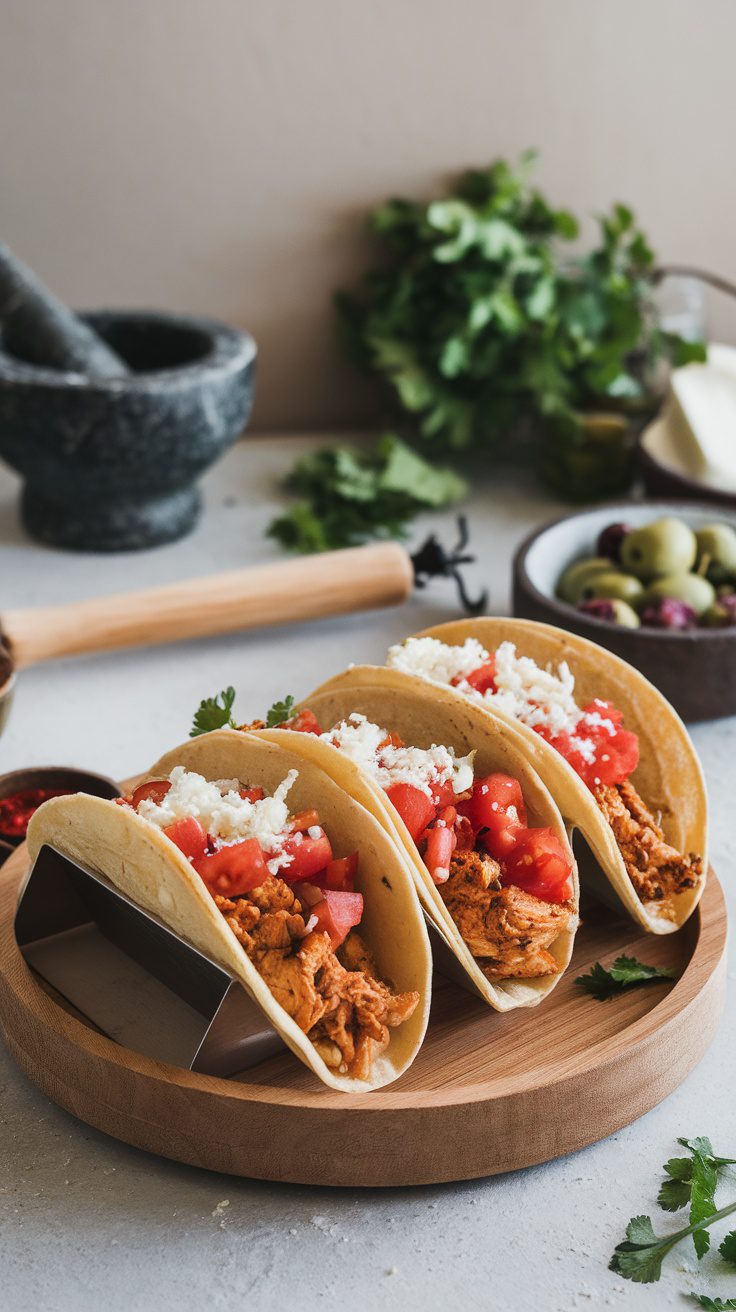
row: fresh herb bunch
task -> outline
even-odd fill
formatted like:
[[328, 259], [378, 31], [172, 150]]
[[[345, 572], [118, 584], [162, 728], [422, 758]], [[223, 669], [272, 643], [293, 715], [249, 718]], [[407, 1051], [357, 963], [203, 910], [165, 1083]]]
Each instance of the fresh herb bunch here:
[[359, 544], [372, 538], [403, 537], [409, 522], [420, 510], [440, 508], [461, 499], [468, 491], [464, 480], [452, 470], [433, 467], [397, 437], [386, 433], [369, 452], [361, 454], [343, 447], [327, 448], [299, 459], [285, 480], [285, 487], [303, 498], [269, 524], [267, 532], [289, 550], [305, 553], [322, 551]]
[[[736, 1201], [717, 1210], [714, 1196], [723, 1170], [736, 1164], [736, 1160], [714, 1155], [710, 1140], [704, 1136], [691, 1140], [679, 1138], [677, 1142], [687, 1150], [688, 1156], [668, 1159], [663, 1168], [666, 1174], [658, 1195], [658, 1202], [665, 1211], [676, 1211], [689, 1206], [689, 1225], [665, 1236], [656, 1235], [649, 1215], [634, 1216], [628, 1223], [625, 1240], [618, 1244], [610, 1263], [610, 1269], [627, 1279], [641, 1283], [651, 1283], [660, 1280], [663, 1259], [676, 1244], [691, 1235], [698, 1260], [702, 1259], [710, 1247], [709, 1226], [736, 1212]], [[726, 1263], [736, 1266], [736, 1231], [730, 1231], [719, 1245], [719, 1253]], [[706, 1295], [693, 1295], [702, 1307], [719, 1308], [719, 1300], [709, 1300]], [[730, 1300], [720, 1306], [729, 1307]]]
[[367, 274], [356, 292], [337, 295], [340, 334], [355, 361], [386, 380], [403, 410], [413, 415], [423, 436], [449, 448], [486, 445], [509, 433], [522, 418], [542, 416], [575, 426], [577, 410], [606, 399], [619, 400], [645, 396], [653, 363], [664, 355], [676, 363], [705, 358], [703, 348], [657, 330], [652, 309], [653, 255], [630, 210], [619, 204], [601, 221], [600, 247], [579, 260], [563, 259], [560, 245], [578, 235], [578, 222], [569, 211], [555, 208], [530, 182], [536, 155], [528, 151], [515, 168], [501, 159], [487, 169], [464, 173], [446, 198], [425, 203], [394, 199], [374, 210], [370, 222], [388, 257], [384, 266]]

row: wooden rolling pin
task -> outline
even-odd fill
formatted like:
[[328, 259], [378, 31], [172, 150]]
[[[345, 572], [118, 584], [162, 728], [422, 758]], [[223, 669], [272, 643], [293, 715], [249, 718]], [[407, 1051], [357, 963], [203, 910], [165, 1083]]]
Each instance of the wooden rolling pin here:
[[400, 604], [410, 596], [416, 581], [415, 562], [406, 549], [396, 542], [386, 542], [268, 564], [141, 591], [46, 608], [7, 611], [0, 619], [0, 634], [7, 659], [15, 670], [63, 656], [163, 643], [327, 617]]

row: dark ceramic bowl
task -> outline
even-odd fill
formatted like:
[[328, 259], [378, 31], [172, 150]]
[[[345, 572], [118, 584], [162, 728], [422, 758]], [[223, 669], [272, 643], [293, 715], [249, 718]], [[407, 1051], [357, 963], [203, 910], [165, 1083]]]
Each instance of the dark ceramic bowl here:
[[724, 522], [736, 528], [736, 512], [710, 505], [659, 501], [638, 502], [622, 501], [562, 517], [533, 532], [519, 547], [513, 561], [513, 615], [551, 624], [596, 642], [637, 668], [664, 694], [683, 718], [691, 721], [715, 719], [736, 713], [736, 628], [702, 629], [678, 632], [647, 628], [629, 629], [582, 613], [554, 596], [562, 572], [577, 559], [594, 555], [597, 537], [602, 528], [613, 522], [625, 522], [637, 528], [665, 515], [677, 516], [695, 528], [707, 523]]
[[173, 540], [192, 529], [201, 507], [196, 480], [242, 432], [252, 408], [256, 346], [250, 335], [209, 319], [153, 312], [108, 311], [83, 315], [131, 366], [129, 377], [95, 380], [34, 365], [13, 354], [13, 343], [0, 339], [0, 456], [23, 476], [22, 517], [28, 532], [41, 541], [73, 549], [100, 551], [138, 549]]
[[671, 499], [683, 499], [693, 502], [710, 502], [736, 510], [736, 493], [715, 487], [690, 476], [662, 458], [660, 435], [663, 421], [659, 420], [644, 430], [639, 441], [637, 453], [637, 462], [647, 494], [652, 497]]
[[[113, 780], [105, 776], [71, 767], [43, 766], [12, 771], [0, 776], [0, 800], [4, 800], [15, 793], [28, 789], [57, 789], [72, 793], [82, 792], [105, 798], [113, 798], [121, 795], [120, 789]], [[16, 846], [23, 840], [0, 832], [0, 841], [10, 847]]]

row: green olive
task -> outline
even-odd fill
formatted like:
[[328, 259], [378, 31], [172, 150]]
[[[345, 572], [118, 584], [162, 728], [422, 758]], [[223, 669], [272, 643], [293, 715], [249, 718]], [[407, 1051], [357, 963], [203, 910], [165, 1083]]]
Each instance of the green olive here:
[[671, 598], [691, 607], [695, 614], [700, 616], [714, 604], [716, 598], [715, 589], [709, 581], [695, 574], [681, 573], [673, 573], [657, 579], [648, 587], [642, 600], [645, 605], [663, 598]]
[[710, 524], [696, 531], [697, 549], [697, 567], [699, 572], [703, 572], [710, 581], [717, 585], [736, 575], [736, 532], [727, 524]]
[[640, 621], [638, 615], [626, 601], [614, 598], [610, 600], [614, 613], [614, 622], [625, 627], [635, 628], [640, 626]]
[[607, 572], [597, 573], [585, 582], [581, 595], [581, 600], [597, 598], [614, 599], [632, 603], [637, 602], [643, 594], [643, 586], [637, 578], [619, 571], [610, 570]]
[[683, 521], [673, 518], [662, 518], [638, 529], [634, 529], [628, 533], [621, 546], [621, 561], [624, 568], [646, 582], [660, 576], [686, 574], [695, 563], [697, 548], [695, 534]]
[[599, 573], [611, 571], [611, 563], [609, 559], [601, 557], [590, 557], [576, 562], [565, 570], [558, 582], [557, 591], [558, 598], [574, 606], [581, 599], [583, 588], [590, 578]]

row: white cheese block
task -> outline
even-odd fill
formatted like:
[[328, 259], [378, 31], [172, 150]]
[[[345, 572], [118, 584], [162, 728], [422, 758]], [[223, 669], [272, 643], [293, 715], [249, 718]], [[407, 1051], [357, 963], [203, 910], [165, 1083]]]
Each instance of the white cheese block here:
[[689, 365], [672, 372], [671, 392], [665, 416], [670, 442], [678, 454], [680, 463], [702, 481], [726, 490], [736, 490], [736, 348], [712, 344], [707, 363]]

